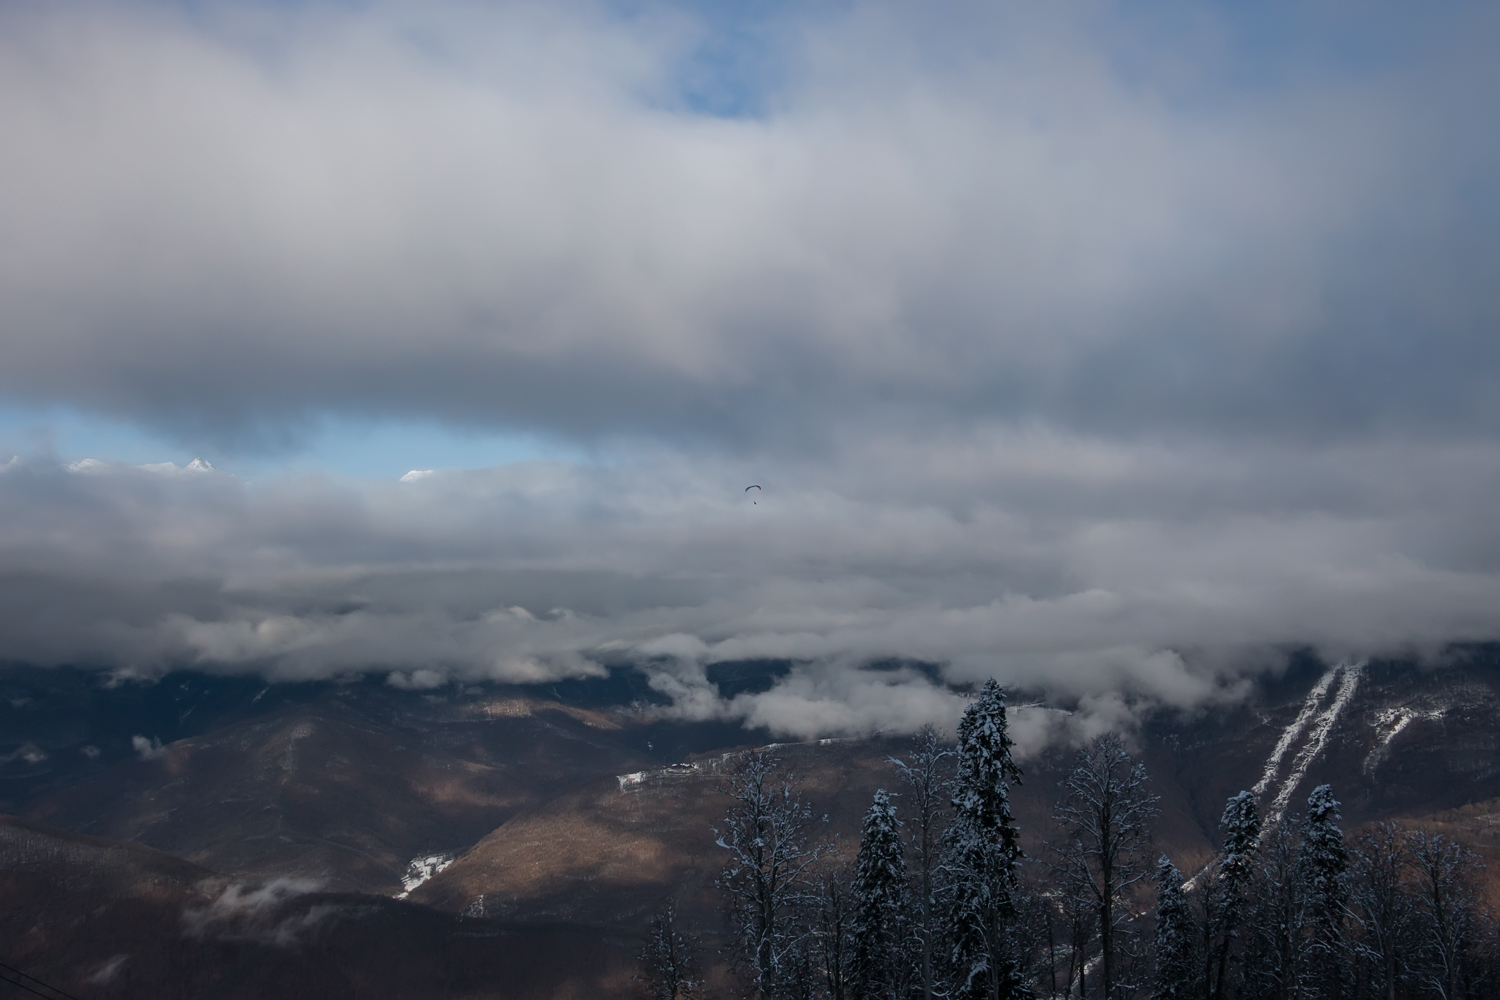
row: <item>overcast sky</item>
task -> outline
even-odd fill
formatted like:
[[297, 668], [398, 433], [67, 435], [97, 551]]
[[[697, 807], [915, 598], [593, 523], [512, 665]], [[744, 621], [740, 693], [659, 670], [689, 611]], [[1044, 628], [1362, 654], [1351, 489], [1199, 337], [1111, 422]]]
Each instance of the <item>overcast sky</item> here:
[[[0, 444], [17, 456], [0, 475], [0, 660], [87, 663], [148, 675], [177, 665], [305, 678], [366, 669], [419, 688], [459, 677], [544, 680], [637, 661], [684, 715], [726, 714], [802, 736], [950, 720], [960, 701], [920, 671], [863, 669], [889, 657], [940, 663], [953, 684], [993, 675], [1112, 719], [1158, 703], [1191, 709], [1229, 698], [1299, 644], [1336, 659], [1500, 638], [1500, 61], [1500, 10], [1489, 4], [853, 3], [68, 3], [0, 1]], [[704, 685], [705, 663], [782, 656], [802, 664], [777, 690], [726, 705]], [[181, 471], [197, 455], [217, 471]]]

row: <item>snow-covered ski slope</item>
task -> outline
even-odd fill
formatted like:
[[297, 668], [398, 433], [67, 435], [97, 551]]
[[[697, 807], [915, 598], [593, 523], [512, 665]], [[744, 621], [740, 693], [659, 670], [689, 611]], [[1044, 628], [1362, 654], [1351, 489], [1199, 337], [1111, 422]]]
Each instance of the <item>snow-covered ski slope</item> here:
[[[1331, 733], [1341, 714], [1355, 694], [1364, 675], [1366, 661], [1343, 661], [1331, 667], [1310, 690], [1298, 714], [1282, 733], [1266, 762], [1261, 777], [1252, 789], [1258, 800], [1265, 803], [1273, 787], [1276, 791], [1263, 811], [1263, 822], [1268, 828], [1279, 822], [1309, 767], [1323, 751]], [[1293, 756], [1286, 774], [1282, 778], [1282, 766], [1289, 754]]]

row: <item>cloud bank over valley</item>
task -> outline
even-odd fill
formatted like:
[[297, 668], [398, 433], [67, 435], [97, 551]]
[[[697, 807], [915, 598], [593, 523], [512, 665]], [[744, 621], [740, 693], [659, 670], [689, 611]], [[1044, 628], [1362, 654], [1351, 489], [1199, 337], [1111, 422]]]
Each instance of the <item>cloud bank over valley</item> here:
[[[867, 664], [894, 659], [942, 664], [942, 680], [961, 686], [990, 675], [1067, 700], [1121, 698], [1190, 709], [1233, 697], [1242, 672], [1278, 667], [1286, 648], [1311, 643], [1329, 656], [1432, 650], [1449, 641], [1492, 639], [1500, 587], [1494, 519], [1467, 499], [1495, 490], [1500, 457], [1496, 449], [1368, 447], [1226, 457], [1210, 447], [1134, 448], [1035, 432], [956, 442], [940, 453], [883, 441], [872, 464], [788, 463], [751, 502], [729, 462], [663, 452], [615, 466], [533, 462], [382, 483], [317, 476], [245, 481], [223, 472], [14, 461], [0, 477], [1, 632], [10, 658], [43, 663], [88, 662], [147, 676], [182, 665], [295, 679], [379, 669], [400, 686], [431, 687], [455, 678], [529, 682], [602, 673], [605, 664], [638, 663], [685, 718], [725, 715], [803, 735], [912, 727], [954, 712], [957, 698], [916, 669], [869, 670]], [[772, 691], [724, 704], [703, 671], [714, 662], [785, 658], [802, 663]]]

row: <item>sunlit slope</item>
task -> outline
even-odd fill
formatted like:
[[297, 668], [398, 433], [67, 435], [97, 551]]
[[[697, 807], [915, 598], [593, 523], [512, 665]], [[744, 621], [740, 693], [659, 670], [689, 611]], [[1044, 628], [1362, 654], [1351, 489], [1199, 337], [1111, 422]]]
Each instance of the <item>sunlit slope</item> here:
[[[1443, 817], [1444, 828], [1485, 852], [1500, 815], [1485, 805], [1500, 797], [1500, 704], [1493, 665], [1476, 661], [1464, 667], [1431, 672], [1397, 664], [1298, 665], [1236, 706], [1188, 718], [1159, 712], [1134, 735], [1135, 750], [1148, 769], [1161, 811], [1155, 825], [1155, 844], [1188, 872], [1203, 866], [1218, 844], [1218, 819], [1230, 794], [1258, 786], [1269, 820], [1281, 802], [1281, 822], [1293, 822], [1313, 787], [1329, 782], [1343, 803], [1345, 828], [1352, 837], [1363, 824], [1390, 819], [1413, 822]], [[712, 835], [731, 802], [720, 790], [734, 757], [707, 756], [693, 759], [694, 768], [662, 768], [608, 778], [518, 813], [412, 895], [446, 910], [492, 913], [514, 919], [636, 923], [671, 896], [711, 931], [716, 903], [713, 878], [725, 860]], [[877, 786], [900, 791], [900, 781], [887, 761], [905, 748], [897, 738], [788, 745], [775, 748], [788, 770], [799, 775], [811, 810], [809, 838], [835, 840], [845, 855], [856, 845], [859, 821]], [[1047, 859], [1046, 840], [1056, 833], [1051, 817], [1072, 751], [1056, 745], [1024, 762], [1025, 783], [1012, 794], [1027, 854], [1041, 864]]]

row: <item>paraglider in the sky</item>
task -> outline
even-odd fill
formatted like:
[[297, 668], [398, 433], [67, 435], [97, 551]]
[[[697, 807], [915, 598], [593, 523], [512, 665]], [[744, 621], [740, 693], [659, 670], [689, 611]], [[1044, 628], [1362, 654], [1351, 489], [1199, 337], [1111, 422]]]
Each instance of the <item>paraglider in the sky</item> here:
[[[763, 492], [762, 487], [758, 485], [753, 485], [746, 487], [745, 492], [747, 493], [753, 490]], [[757, 502], [753, 500], [753, 504], [756, 504]]]

